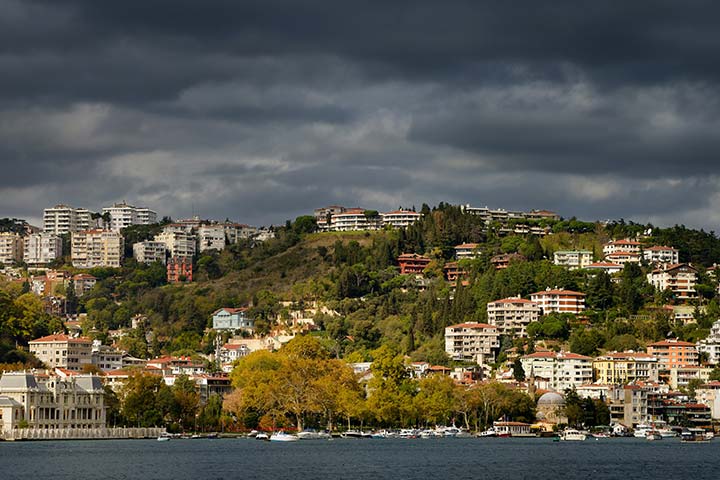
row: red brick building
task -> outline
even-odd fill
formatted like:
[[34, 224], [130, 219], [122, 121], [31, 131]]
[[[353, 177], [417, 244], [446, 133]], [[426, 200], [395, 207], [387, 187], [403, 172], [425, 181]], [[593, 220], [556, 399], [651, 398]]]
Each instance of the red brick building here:
[[400, 274], [404, 275], [407, 274], [422, 274], [430, 262], [430, 258], [417, 254], [402, 254], [397, 258], [400, 269]]

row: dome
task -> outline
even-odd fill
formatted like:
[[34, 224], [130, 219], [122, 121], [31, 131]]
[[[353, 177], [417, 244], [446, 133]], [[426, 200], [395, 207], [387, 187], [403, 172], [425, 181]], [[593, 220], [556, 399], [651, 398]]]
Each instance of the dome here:
[[543, 405], [556, 405], [561, 406], [565, 405], [565, 401], [563, 396], [557, 393], [553, 392], [549, 392], [542, 395], [537, 402], [538, 406]]

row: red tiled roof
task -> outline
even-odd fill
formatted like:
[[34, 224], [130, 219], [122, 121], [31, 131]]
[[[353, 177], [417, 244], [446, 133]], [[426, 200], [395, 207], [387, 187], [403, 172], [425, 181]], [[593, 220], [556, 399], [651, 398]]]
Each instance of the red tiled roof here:
[[62, 342], [67, 341], [73, 343], [91, 343], [91, 339], [83, 337], [71, 337], [67, 335], [63, 334], [53, 334], [30, 341], [27, 343], [41, 343], [58, 342]]
[[694, 343], [680, 341], [675, 339], [673, 340], [665, 340], [649, 344], [648, 347], [674, 346], [696, 347]]
[[474, 249], [478, 247], [480, 245], [476, 243], [463, 243], [465, 244], [461, 244], [454, 247], [456, 249]]
[[416, 216], [421, 216], [420, 212], [416, 212], [409, 210], [394, 210], [396, 211], [386, 212], [382, 214], [384, 215], [403, 214], [415, 215]]
[[516, 298], [508, 297], [510, 298], [506, 298], [489, 302], [488, 305], [490, 304], [507, 303], [516, 303], [531, 304], [535, 304], [537, 303], [530, 300], [520, 298]]
[[622, 239], [624, 240], [618, 240], [609, 242], [604, 245], [636, 245], [638, 246], [642, 244], [639, 242], [627, 239]]
[[644, 250], [651, 251], [678, 251], [675, 248], [666, 246], [652, 246], [647, 248]]
[[611, 262], [596, 262], [588, 265], [586, 268], [594, 268], [611, 267], [609, 268], [616, 267], [621, 268], [624, 266], [623, 265]]

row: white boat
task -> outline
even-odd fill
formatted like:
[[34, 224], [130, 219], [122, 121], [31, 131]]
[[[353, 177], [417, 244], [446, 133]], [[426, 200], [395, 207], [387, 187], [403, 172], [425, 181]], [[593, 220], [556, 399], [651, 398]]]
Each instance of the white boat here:
[[634, 431], [633, 436], [637, 438], [645, 438], [647, 437], [647, 433], [652, 430], [652, 426], [645, 424], [639, 424], [635, 427]]
[[477, 434], [477, 437], [488, 438], [497, 436], [497, 433], [492, 426], [490, 428], [484, 431]]
[[267, 433], [261, 432], [259, 432], [253, 437], [257, 440], [264, 440], [266, 441], [270, 439], [270, 438]]
[[330, 439], [331, 435], [324, 431], [318, 431], [311, 429], [305, 429], [297, 434], [297, 437], [301, 440], [317, 440]]
[[651, 430], [646, 432], [646, 440], [650, 441], [654, 441], [661, 440], [663, 439], [662, 435], [657, 431], [653, 430]]
[[560, 439], [564, 441], [585, 441], [587, 437], [585, 433], [579, 431], [574, 429], [565, 429], [560, 436]]
[[158, 436], [157, 441], [161, 442], [164, 441], [169, 441], [171, 438], [172, 437], [167, 434], [160, 434], [162, 435]]
[[272, 442], [290, 442], [299, 441], [299, 436], [295, 435], [288, 434], [282, 431], [274, 433], [268, 439]]

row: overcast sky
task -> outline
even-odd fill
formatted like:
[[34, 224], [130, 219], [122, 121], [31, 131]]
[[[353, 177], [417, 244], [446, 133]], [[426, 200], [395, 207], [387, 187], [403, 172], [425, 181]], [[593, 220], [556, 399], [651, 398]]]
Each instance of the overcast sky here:
[[342, 2], [335, 0], [121, 1], [0, 0], [0, 215], [38, 220], [44, 208], [60, 202], [95, 210], [121, 199], [179, 219], [193, 214], [254, 224], [278, 223], [331, 203], [385, 210], [446, 202], [524, 210], [543, 208], [589, 220], [622, 218], [664, 225], [679, 223], [717, 231], [720, 220], [720, 81], [718, 4], [711, 1], [553, 2], [522, 1], [387, 1]]

